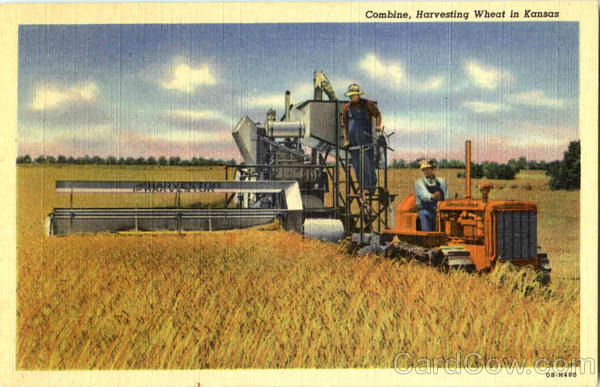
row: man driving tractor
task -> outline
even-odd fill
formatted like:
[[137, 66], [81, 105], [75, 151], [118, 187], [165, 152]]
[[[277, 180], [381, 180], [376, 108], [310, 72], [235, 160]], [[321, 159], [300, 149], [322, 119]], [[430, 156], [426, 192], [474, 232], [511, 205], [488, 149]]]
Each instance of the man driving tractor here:
[[436, 177], [434, 171], [436, 164], [434, 160], [424, 160], [420, 162], [420, 168], [424, 176], [417, 181], [414, 187], [416, 203], [419, 211], [418, 215], [421, 225], [421, 231], [435, 231], [435, 216], [438, 202], [449, 199], [447, 184], [442, 177]]

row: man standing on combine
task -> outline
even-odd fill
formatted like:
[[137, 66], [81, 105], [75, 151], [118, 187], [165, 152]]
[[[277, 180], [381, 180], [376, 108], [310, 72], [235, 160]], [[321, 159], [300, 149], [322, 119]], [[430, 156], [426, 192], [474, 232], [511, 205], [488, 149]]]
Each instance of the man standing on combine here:
[[417, 181], [414, 187], [419, 220], [421, 225], [421, 231], [435, 231], [435, 221], [437, 205], [438, 202], [449, 198], [448, 188], [444, 179], [440, 177], [436, 177], [434, 173], [435, 161], [431, 160], [423, 160], [420, 164], [420, 168], [424, 176]]
[[[372, 134], [372, 122], [375, 117], [376, 123], [376, 131], [381, 132], [381, 114], [375, 103], [369, 100], [360, 98], [363, 93], [357, 84], [351, 84], [344, 95], [350, 97], [351, 101], [344, 106], [342, 125], [345, 138], [345, 146], [350, 148], [367, 145], [373, 145]], [[376, 185], [376, 180], [374, 152], [374, 146], [364, 147], [364, 162], [363, 166], [364, 182], [362, 180], [360, 164], [360, 148], [350, 150], [351, 162], [359, 183], [363, 188], [363, 195], [366, 191], [370, 196], [374, 193]]]

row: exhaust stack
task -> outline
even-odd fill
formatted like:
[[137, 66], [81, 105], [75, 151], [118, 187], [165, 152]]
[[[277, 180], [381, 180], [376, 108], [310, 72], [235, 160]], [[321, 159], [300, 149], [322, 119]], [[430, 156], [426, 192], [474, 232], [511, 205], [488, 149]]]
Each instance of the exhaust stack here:
[[471, 141], [467, 140], [465, 144], [465, 166], [466, 172], [465, 170], [466, 184], [466, 193], [465, 198], [470, 199], [471, 197], [471, 145]]
[[285, 121], [289, 121], [290, 119], [290, 111], [291, 97], [290, 92], [288, 89], [285, 94]]

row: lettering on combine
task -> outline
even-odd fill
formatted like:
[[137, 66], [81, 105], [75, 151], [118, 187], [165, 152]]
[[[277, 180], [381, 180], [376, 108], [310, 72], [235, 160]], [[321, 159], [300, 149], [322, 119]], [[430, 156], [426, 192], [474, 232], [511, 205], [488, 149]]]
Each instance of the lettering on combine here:
[[214, 192], [217, 187], [217, 182], [142, 182], [133, 187], [133, 192], [156, 193], [174, 193], [178, 192], [199, 193]]

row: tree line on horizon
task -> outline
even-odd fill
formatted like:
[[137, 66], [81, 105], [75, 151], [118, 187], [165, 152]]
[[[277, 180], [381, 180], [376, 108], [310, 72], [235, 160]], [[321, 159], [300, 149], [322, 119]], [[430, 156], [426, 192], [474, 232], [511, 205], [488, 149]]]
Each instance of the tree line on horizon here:
[[[147, 158], [141, 157], [119, 157], [109, 156], [105, 158], [98, 156], [92, 156], [86, 155], [82, 157], [41, 155], [34, 158], [27, 154], [23, 156], [18, 156], [16, 160], [17, 164], [74, 164], [85, 165], [89, 164], [106, 165], [147, 165], [182, 166], [232, 165], [237, 163], [235, 159], [227, 160], [210, 158], [196, 157], [189, 160], [174, 156], [167, 158], [163, 155], [158, 158], [151, 156]], [[506, 164], [515, 169], [547, 170], [552, 163], [557, 163], [558, 161], [550, 163], [542, 161], [528, 161], [524, 156], [519, 159], [512, 159]], [[425, 158], [418, 158], [409, 162], [402, 159], [396, 159], [389, 166], [389, 168], [396, 169], [418, 169], [421, 161]], [[442, 159], [437, 162], [437, 168], [442, 169], [465, 169], [464, 161]], [[472, 163], [472, 170], [478, 171], [480, 165], [495, 164], [490, 162], [479, 163]]]
[[[524, 156], [517, 159], [512, 159], [505, 163], [490, 162], [472, 163], [471, 168], [471, 178], [481, 178], [510, 180], [515, 178], [516, 174], [522, 170], [543, 170], [550, 179], [549, 185], [552, 190], [562, 189], [573, 190], [580, 188], [580, 177], [581, 171], [580, 160], [581, 156], [580, 141], [572, 141], [563, 155], [563, 160], [557, 160], [549, 162], [528, 160]], [[18, 156], [16, 160], [17, 164], [74, 164], [121, 165], [148, 165], [171, 166], [220, 166], [237, 164], [235, 159], [226, 160], [210, 158], [194, 157], [189, 160], [174, 156], [168, 158], [161, 156], [157, 159], [151, 156], [147, 158], [141, 157], [119, 157], [109, 156], [105, 158], [87, 155], [79, 157], [60, 155], [56, 157], [43, 155], [39, 156], [34, 159], [28, 155]], [[388, 166], [393, 169], [417, 169], [424, 158], [419, 158], [410, 162], [400, 159], [395, 160]], [[436, 162], [439, 169], [465, 169], [465, 161], [443, 159]], [[461, 171], [456, 176], [464, 178], [465, 172]]]
[[[471, 163], [472, 169], [473, 170], [473, 166], [494, 165], [492, 164], [503, 165], [507, 165], [516, 170], [548, 170], [552, 164], [560, 162], [557, 160], [551, 162], [530, 160], [524, 157], [517, 159], [512, 159], [505, 163], [500, 163], [485, 161], [481, 163]], [[436, 167], [439, 169], [465, 169], [465, 161], [451, 159], [451, 160], [444, 159], [436, 161]], [[390, 168], [395, 169], [401, 169], [405, 168], [410, 169], [418, 169], [421, 161], [426, 158], [418, 158], [418, 159], [408, 162], [402, 159], [395, 160], [390, 164]]]

